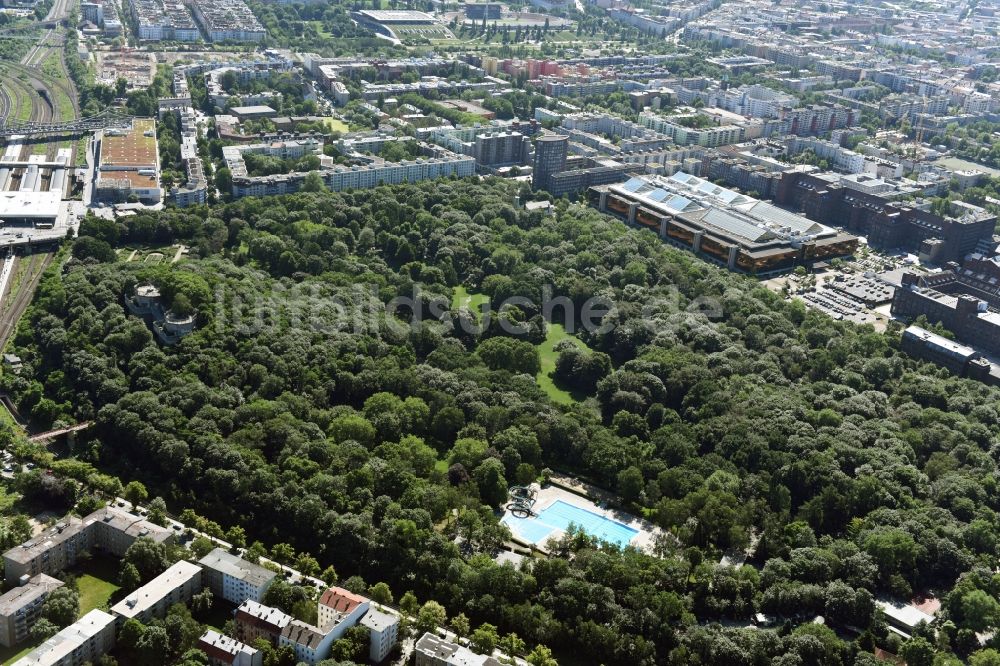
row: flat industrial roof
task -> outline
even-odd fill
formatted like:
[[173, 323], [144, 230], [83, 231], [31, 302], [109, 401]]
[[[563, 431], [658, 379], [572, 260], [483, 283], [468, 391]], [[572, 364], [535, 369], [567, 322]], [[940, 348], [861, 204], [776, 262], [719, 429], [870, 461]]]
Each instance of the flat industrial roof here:
[[[112, 130], [106, 130], [101, 140], [100, 155], [100, 164], [102, 169], [115, 166], [128, 168], [155, 167], [157, 163], [157, 146], [155, 134], [155, 121], [151, 119], [134, 119], [131, 129], [124, 132]], [[149, 137], [146, 132], [153, 132]]]
[[61, 201], [61, 191], [33, 192], [26, 191], [20, 192], [7, 192], [0, 192], [0, 220], [7, 218], [53, 219], [58, 217]]
[[158, 187], [158, 182], [155, 176], [141, 174], [136, 171], [114, 170], [107, 170], [98, 173], [98, 184], [104, 180], [127, 180], [131, 188], [153, 188]]
[[424, 12], [408, 10], [362, 10], [357, 13], [377, 22], [435, 22], [434, 17]]

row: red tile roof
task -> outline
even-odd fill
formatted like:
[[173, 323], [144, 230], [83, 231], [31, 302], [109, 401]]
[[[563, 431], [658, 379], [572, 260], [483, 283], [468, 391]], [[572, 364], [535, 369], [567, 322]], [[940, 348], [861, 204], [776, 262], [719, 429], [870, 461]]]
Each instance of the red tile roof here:
[[368, 600], [339, 587], [332, 587], [323, 592], [319, 603], [336, 611], [348, 614], [361, 604]]

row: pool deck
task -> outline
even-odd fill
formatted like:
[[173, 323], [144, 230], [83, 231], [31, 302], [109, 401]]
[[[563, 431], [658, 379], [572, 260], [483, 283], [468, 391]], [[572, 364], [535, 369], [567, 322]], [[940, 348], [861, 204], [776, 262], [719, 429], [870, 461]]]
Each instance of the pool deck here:
[[[586, 498], [562, 488], [552, 485], [541, 487], [537, 484], [530, 485], [537, 493], [533, 511], [537, 515], [556, 502], [561, 501], [581, 509], [625, 525], [639, 533], [628, 544], [652, 555], [656, 535], [667, 533], [650, 522], [627, 513], [599, 506], [592, 501]], [[548, 552], [544, 542], [538, 543], [524, 542], [534, 547], [547, 554]], [[556, 530], [546, 537], [545, 541], [551, 538], [559, 539], [565, 533], [561, 530]], [[520, 520], [508, 510], [504, 512], [504, 519], [510, 521]], [[525, 542], [515, 533], [513, 537], [517, 541]]]

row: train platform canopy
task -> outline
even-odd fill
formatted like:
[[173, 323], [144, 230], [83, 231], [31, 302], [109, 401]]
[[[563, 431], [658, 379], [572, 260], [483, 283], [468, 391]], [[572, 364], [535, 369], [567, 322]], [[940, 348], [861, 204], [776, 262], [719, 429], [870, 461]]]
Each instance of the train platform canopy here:
[[53, 222], [59, 217], [61, 203], [61, 193], [57, 191], [36, 192], [24, 191], [8, 191], [0, 193], [0, 223], [7, 224]]

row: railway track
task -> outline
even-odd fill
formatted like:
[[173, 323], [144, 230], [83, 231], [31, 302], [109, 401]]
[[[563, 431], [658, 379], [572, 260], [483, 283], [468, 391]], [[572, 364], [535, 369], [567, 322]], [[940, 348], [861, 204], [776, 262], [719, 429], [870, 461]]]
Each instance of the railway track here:
[[7, 89], [7, 85], [0, 81], [0, 123], [5, 123], [8, 117], [11, 115], [13, 103], [10, 93]]
[[[21, 114], [22, 106], [26, 104], [32, 104], [29, 100], [33, 99], [35, 95], [27, 89], [27, 84], [11, 75], [0, 64], [0, 114], [0, 124], [12, 123], [25, 119]], [[31, 108], [27, 115], [29, 119], [35, 109]]]
[[17, 290], [12, 301], [8, 295], [0, 295], [3, 300], [0, 304], [0, 348], [3, 348], [16, 329], [17, 324], [29, 304], [45, 270], [51, 263], [54, 257], [54, 253], [33, 254], [28, 257], [19, 257], [12, 259], [18, 262], [27, 260], [29, 263], [19, 284], [11, 288]]
[[[54, 92], [58, 90], [69, 100], [73, 107], [73, 118], [78, 117], [78, 103], [73, 86], [65, 81], [53, 80], [41, 73], [39, 69], [24, 64], [4, 63], [5, 67], [12, 72], [25, 75], [28, 85], [34, 89], [32, 119], [49, 123], [53, 118], [52, 112], [57, 111], [58, 97]], [[38, 91], [44, 90], [49, 102], [45, 103]]]

